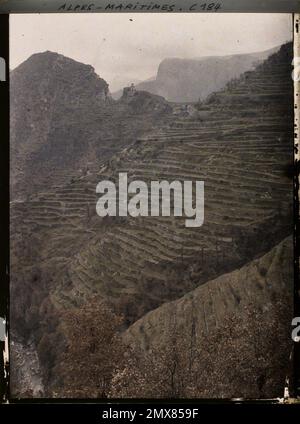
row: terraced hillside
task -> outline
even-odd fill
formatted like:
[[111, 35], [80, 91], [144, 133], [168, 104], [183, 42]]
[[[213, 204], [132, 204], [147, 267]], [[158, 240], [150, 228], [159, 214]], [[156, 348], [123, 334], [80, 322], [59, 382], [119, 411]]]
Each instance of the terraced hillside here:
[[[270, 250], [292, 231], [292, 183], [289, 170], [293, 160], [293, 88], [290, 76], [291, 44], [287, 44], [260, 66], [229, 85], [222, 91], [211, 96], [205, 103], [197, 105], [198, 112], [191, 118], [169, 117], [168, 125], [148, 133], [100, 166], [91, 166], [89, 171], [65, 185], [57, 184], [50, 190], [41, 191], [26, 201], [15, 202], [12, 206], [11, 231], [12, 322], [19, 330], [35, 334], [38, 342], [42, 336], [43, 329], [49, 325], [47, 313], [54, 308], [59, 319], [60, 310], [80, 303], [92, 293], [97, 293], [113, 305], [116, 311], [124, 314], [129, 325], [162, 304], [179, 298], [210, 280], [239, 267]], [[138, 179], [147, 182], [151, 180], [203, 180], [205, 184], [205, 218], [203, 227], [193, 229], [184, 227], [184, 217], [137, 217], [101, 218], [96, 215], [95, 208], [98, 197], [95, 192], [97, 182], [106, 179], [117, 180], [119, 172], [128, 172], [129, 181]], [[30, 288], [20, 297], [20, 287], [24, 291], [24, 285]]]
[[[146, 311], [166, 301], [179, 296], [211, 278], [236, 267], [267, 250], [287, 234], [291, 228], [292, 181], [284, 173], [286, 167], [292, 163], [292, 155], [291, 84], [285, 76], [288, 72], [288, 65], [275, 62], [281, 57], [276, 55], [271, 60], [238, 82], [236, 86], [216, 95], [200, 108], [200, 115], [205, 107], [205, 120], [178, 120], [169, 128], [139, 141], [133, 146], [126, 149], [99, 172], [96, 179], [117, 179], [119, 172], [127, 172], [130, 180], [142, 180], [148, 182], [152, 180], [205, 180], [205, 224], [199, 229], [189, 229], [184, 226], [184, 218], [154, 217], [134, 219], [130, 218], [116, 224], [113, 219], [85, 245], [68, 266], [70, 289], [65, 294], [73, 298], [92, 289], [109, 296], [114, 302], [123, 303], [127, 296], [130, 307], [126, 314], [131, 321]], [[59, 286], [59, 297], [64, 290], [64, 286]], [[90, 187], [95, 189], [95, 182]]]
[[[139, 112], [122, 101], [116, 102], [110, 97], [108, 84], [94, 72], [93, 68], [58, 54], [50, 52], [34, 54], [11, 73], [11, 195], [14, 200], [21, 199], [40, 190], [46, 190], [56, 184], [65, 184], [73, 178], [85, 174], [91, 166], [98, 167], [104, 161], [130, 143], [131, 139], [158, 127], [164, 116], [168, 114], [166, 108], [151, 109], [145, 110], [143, 101]], [[166, 106], [165, 100], [153, 95], [155, 105], [161, 103]]]
[[[177, 365], [174, 377], [174, 386], [179, 390], [185, 378], [186, 397], [199, 397], [217, 398], [222, 397], [269, 398], [282, 397], [286, 378], [289, 374], [289, 354], [292, 348], [289, 332], [289, 325], [293, 316], [293, 248], [292, 237], [285, 239], [263, 256], [232, 272], [221, 276], [197, 288], [180, 299], [163, 305], [157, 309], [148, 313], [129, 328], [125, 334], [128, 345], [133, 345], [143, 358], [149, 355], [154, 363], [159, 362], [158, 353], [163, 357], [170, 354], [170, 362], [166, 361], [165, 368]], [[168, 384], [163, 384], [155, 369], [147, 374], [149, 382], [146, 386], [138, 385], [136, 377], [133, 385], [130, 381], [130, 375], [123, 382], [123, 396], [132, 396], [147, 397], [147, 390], [157, 388], [150, 394], [154, 397], [163, 397], [164, 391], [171, 389], [171, 377], [167, 375]], [[156, 387], [160, 382], [164, 390]], [[132, 369], [132, 376], [137, 371]]]

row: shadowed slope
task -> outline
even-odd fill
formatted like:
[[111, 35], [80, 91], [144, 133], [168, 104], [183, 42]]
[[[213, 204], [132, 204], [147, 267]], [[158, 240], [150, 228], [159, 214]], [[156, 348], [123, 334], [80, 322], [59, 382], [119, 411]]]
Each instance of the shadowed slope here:
[[230, 80], [240, 77], [242, 73], [251, 70], [260, 63], [265, 60], [279, 49], [278, 47], [266, 51], [249, 54], [240, 54], [225, 56], [205, 57], [197, 59], [190, 59], [168, 58], [162, 61], [159, 66], [156, 78], [153, 80], [143, 82], [137, 85], [137, 90], [145, 90], [155, 94], [161, 95], [171, 102], [194, 102], [205, 99], [208, 95], [215, 91], [221, 90]]
[[[99, 167], [96, 157], [90, 170], [68, 184], [56, 185], [33, 196], [26, 201], [13, 203], [11, 217], [11, 269], [12, 325], [20, 332], [34, 334], [38, 342], [49, 325], [49, 310], [55, 306], [55, 318], [59, 320], [61, 309], [81, 303], [92, 293], [97, 293], [114, 306], [115, 311], [124, 313], [128, 325], [162, 304], [179, 298], [207, 281], [239, 267], [268, 251], [292, 231], [292, 202], [293, 187], [288, 170], [293, 161], [293, 86], [290, 78], [292, 47], [289, 43], [264, 63], [201, 104], [193, 118], [168, 117], [168, 124], [145, 134]], [[119, 172], [128, 172], [129, 181], [140, 179], [148, 183], [152, 180], [203, 180], [205, 184], [205, 218], [203, 227], [193, 229], [184, 227], [184, 217], [100, 218], [94, 213], [98, 197], [95, 192], [97, 182], [106, 179], [117, 180]], [[141, 123], [150, 115], [134, 114]], [[126, 103], [126, 110], [135, 109]], [[149, 105], [147, 98], [142, 104]]]
[[[186, 377], [188, 384], [184, 384], [186, 397], [228, 398], [235, 397], [270, 398], [283, 396], [285, 379], [289, 372], [289, 359], [292, 346], [289, 329], [293, 313], [293, 239], [289, 237], [260, 258], [253, 261], [241, 268], [210, 281], [176, 301], [168, 303], [149, 313], [131, 326], [124, 335], [125, 340], [145, 357], [150, 356], [154, 362], [159, 362], [168, 351], [170, 356], [175, 355], [173, 361], [177, 367], [173, 379], [178, 388]], [[129, 383], [129, 390], [139, 391], [139, 398], [147, 394], [142, 392], [152, 385], [152, 380], [156, 379], [154, 370], [148, 376], [148, 386], [144, 388], [135, 381], [135, 387]], [[161, 396], [163, 392], [158, 387], [154, 396]]]
[[[49, 190], [52, 186], [66, 184], [73, 178], [83, 175], [93, 167], [99, 167], [101, 163], [130, 143], [138, 136], [160, 125], [161, 120], [168, 114], [168, 110], [145, 110], [141, 108], [137, 117], [137, 111], [129, 105], [116, 102], [110, 98], [108, 84], [96, 74], [91, 66], [80, 63], [56, 53], [45, 52], [33, 55], [11, 73], [11, 196], [13, 200], [24, 199], [29, 195], [42, 190]], [[153, 104], [166, 103], [163, 99], [157, 100]]]

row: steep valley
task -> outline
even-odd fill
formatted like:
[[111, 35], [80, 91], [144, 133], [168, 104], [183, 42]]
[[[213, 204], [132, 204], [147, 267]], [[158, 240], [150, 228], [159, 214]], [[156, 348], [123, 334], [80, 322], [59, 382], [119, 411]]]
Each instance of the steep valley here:
[[[193, 107], [193, 114], [186, 116], [172, 114], [172, 107], [162, 98], [139, 90], [133, 97], [114, 101], [106, 94], [107, 84], [93, 75], [90, 68], [91, 79], [102, 87], [99, 99], [95, 100], [87, 84], [83, 109], [73, 104], [79, 115], [66, 125], [64, 120], [56, 119], [47, 123], [49, 129], [44, 133], [31, 134], [31, 144], [20, 147], [22, 104], [15, 106], [15, 128], [12, 139], [13, 166], [22, 172], [11, 176], [17, 201], [11, 204], [11, 327], [23, 338], [33, 337], [37, 346], [43, 341], [43, 351], [48, 348], [49, 356], [41, 360], [47, 384], [51, 385], [51, 371], [58, 362], [63, 339], [57, 332], [62, 311], [82, 305], [93, 293], [99, 295], [119, 314], [125, 317], [124, 339], [142, 348], [165, 343], [165, 334], [170, 332], [167, 323], [175, 309], [181, 325], [177, 328], [182, 337], [189, 319], [190, 302], [200, 305], [212, 295], [222, 314], [227, 315], [225, 303], [238, 314], [247, 296], [261, 309], [267, 294], [267, 303], [272, 301], [272, 288], [264, 287], [271, 282], [251, 272], [251, 285], [245, 276], [248, 269], [271, 266], [271, 256], [283, 251], [280, 242], [292, 233], [293, 183], [290, 173], [293, 162], [293, 86], [291, 76], [292, 44], [286, 44], [263, 63]], [[185, 228], [184, 217], [100, 217], [96, 215], [96, 185], [102, 180], [118, 181], [119, 172], [127, 172], [129, 181], [174, 180], [203, 180], [205, 185], [205, 224], [199, 228]], [[288, 274], [278, 282], [281, 291], [290, 280], [289, 256], [284, 256], [283, 267]], [[197, 327], [204, 329], [203, 309], [199, 308]], [[278, 393], [277, 380], [274, 388], [262, 390], [262, 395]], [[233, 392], [227, 385], [220, 393], [225, 397]], [[212, 301], [209, 305], [208, 319], [214, 320]], [[94, 105], [88, 105], [87, 98], [93, 98]], [[252, 396], [254, 388], [243, 391]], [[292, 295], [287, 292], [287, 306]], [[89, 163], [88, 169], [78, 171]], [[81, 99], [81, 92], [73, 98]], [[235, 288], [230, 288], [231, 277]]]
[[153, 102], [151, 110], [146, 99], [142, 99], [139, 110], [123, 101], [115, 102], [110, 96], [108, 84], [94, 73], [93, 68], [52, 52], [43, 52], [32, 56], [11, 73], [11, 196], [12, 200], [25, 199], [32, 194], [51, 188], [56, 185], [64, 185], [73, 178], [84, 175], [92, 168], [96, 169], [106, 160], [140, 135], [160, 126], [171, 110], [164, 99], [157, 96], [152, 96]]

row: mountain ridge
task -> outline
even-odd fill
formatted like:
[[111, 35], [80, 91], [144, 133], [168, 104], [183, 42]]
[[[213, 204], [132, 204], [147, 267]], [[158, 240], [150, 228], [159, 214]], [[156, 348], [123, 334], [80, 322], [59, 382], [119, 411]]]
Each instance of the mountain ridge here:
[[[160, 62], [156, 76], [150, 79], [136, 85], [136, 90], [145, 90], [155, 94], [160, 95], [170, 102], [197, 102], [199, 99], [203, 101], [208, 95], [223, 88], [228, 82], [234, 78], [238, 78], [242, 73], [252, 69], [260, 62], [279, 50], [280, 46], [259, 52], [227, 55], [209, 56], [205, 56], [197, 58], [165, 58]], [[122, 95], [122, 89], [112, 94], [115, 100]]]
[[[114, 151], [118, 151], [132, 139], [160, 125], [169, 111], [146, 110], [140, 109], [140, 113], [144, 113], [146, 119], [141, 119], [130, 103], [114, 101], [110, 96], [108, 83], [96, 74], [92, 66], [83, 64], [59, 54], [47, 51], [33, 55], [11, 73], [11, 190], [12, 200], [25, 197], [62, 181], [64, 176], [68, 180], [84, 174], [92, 166], [96, 166], [110, 157]], [[157, 106], [164, 101], [157, 98], [152, 100], [152, 104]], [[114, 122], [109, 118], [113, 117]]]
[[[173, 381], [183, 397], [226, 398], [242, 397], [247, 398], [269, 398], [282, 397], [286, 377], [290, 371], [289, 357], [288, 353], [292, 348], [289, 332], [289, 324], [293, 316], [293, 246], [292, 237], [288, 237], [264, 255], [231, 272], [209, 281], [177, 300], [163, 305], [149, 313], [129, 327], [123, 336], [127, 344], [143, 358], [150, 356], [152, 363], [159, 363], [164, 357], [165, 367], [175, 366]], [[139, 396], [147, 397], [148, 387], [157, 386], [152, 396], [160, 398], [161, 389], [157, 389], [159, 379], [154, 368], [150, 373], [146, 367], [146, 377], [148, 384], [139, 386]], [[123, 395], [130, 397], [135, 395], [136, 380], [134, 385], [125, 379]], [[132, 375], [137, 374], [135, 367], [139, 370], [137, 358], [133, 366]], [[183, 392], [181, 387], [186, 378], [186, 388]]]
[[[61, 344], [58, 343], [58, 320], [64, 310], [83, 305], [91, 294], [97, 294], [111, 305], [115, 312], [125, 317], [125, 326], [130, 327], [150, 311], [181, 298], [209, 281], [235, 270], [269, 251], [292, 232], [292, 181], [285, 169], [293, 163], [293, 84], [290, 76], [291, 68], [292, 44], [287, 44], [264, 62], [197, 106], [198, 113], [191, 115], [168, 115], [164, 125], [153, 126], [142, 135], [135, 135], [129, 127], [127, 143], [99, 164], [95, 156], [93, 166], [85, 174], [58, 185], [39, 191], [26, 200], [12, 205], [11, 220], [11, 294], [14, 298], [12, 327], [27, 336], [34, 336], [42, 363], [47, 367], [46, 354], [51, 357], [50, 377], [53, 363], [59, 361]], [[98, 199], [95, 189], [100, 180], [116, 181], [120, 172], [128, 172], [128, 181], [139, 180], [147, 182], [154, 180], [205, 180], [205, 223], [197, 231], [185, 228], [184, 217], [158, 217], [154, 218], [108, 217], [101, 219], [96, 215], [95, 206]], [[125, 114], [126, 123], [154, 119], [147, 111], [148, 97], [139, 92], [124, 103], [117, 101], [118, 113]], [[145, 116], [130, 112], [138, 96], [145, 106]], [[108, 107], [108, 119], [113, 121], [115, 109]]]

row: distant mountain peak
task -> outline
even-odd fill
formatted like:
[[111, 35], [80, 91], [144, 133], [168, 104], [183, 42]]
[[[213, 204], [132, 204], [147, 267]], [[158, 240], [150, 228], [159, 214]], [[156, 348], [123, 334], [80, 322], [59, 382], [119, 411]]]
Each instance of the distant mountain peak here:
[[279, 50], [280, 46], [261, 52], [257, 52], [253, 53], [217, 56], [206, 56], [194, 58], [178, 58], [174, 57], [166, 58], [159, 64], [157, 75], [155, 80], [145, 81], [137, 85], [137, 90], [144, 90], [162, 96], [172, 102], [197, 102], [199, 99], [204, 100], [210, 93], [223, 89], [230, 80], [237, 78], [243, 73], [252, 69], [271, 55]]

